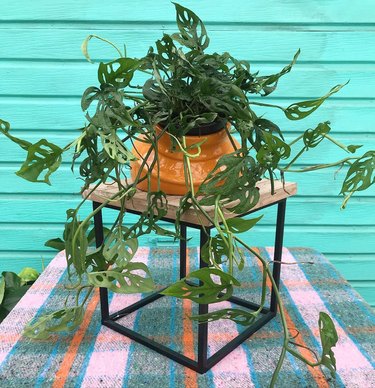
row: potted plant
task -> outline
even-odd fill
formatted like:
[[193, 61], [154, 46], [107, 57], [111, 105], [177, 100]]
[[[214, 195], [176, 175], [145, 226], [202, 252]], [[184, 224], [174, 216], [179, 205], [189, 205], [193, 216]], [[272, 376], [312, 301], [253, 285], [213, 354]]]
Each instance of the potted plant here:
[[[371, 151], [360, 157], [352, 155], [359, 146], [340, 144], [330, 136], [330, 122], [317, 123], [316, 127], [303, 132], [288, 144], [278, 124], [256, 114], [256, 105], [278, 108], [290, 120], [301, 120], [314, 112], [329, 97], [345, 85], [337, 85], [320, 98], [296, 103], [285, 107], [254, 101], [254, 96], [266, 97], [276, 89], [279, 79], [291, 70], [299, 55], [299, 49], [290, 64], [284, 67], [279, 73], [265, 76], [251, 72], [249, 63], [235, 58], [228, 53], [207, 53], [209, 38], [204, 24], [194, 12], [175, 3], [178, 32], [171, 35], [166, 34], [141, 58], [131, 58], [105, 39], [91, 34], [83, 43], [82, 51], [89, 60], [88, 43], [93, 38], [101, 39], [116, 48], [118, 58], [98, 66], [98, 86], [91, 86], [83, 94], [81, 103], [87, 122], [76, 139], [63, 148], [43, 139], [34, 144], [11, 136], [9, 123], [0, 121], [1, 133], [27, 151], [27, 157], [17, 174], [30, 181], [50, 183], [49, 176], [59, 168], [63, 153], [74, 150], [72, 166], [79, 164], [79, 173], [84, 182], [82, 191], [93, 192], [102, 182], [117, 186], [117, 193], [103, 205], [117, 199], [121, 204], [119, 215], [110, 229], [106, 229], [104, 243], [96, 249], [90, 247], [95, 235], [90, 223], [101, 206], [82, 220], [79, 215], [84, 199], [73, 209], [68, 209], [63, 239], [50, 240], [47, 245], [66, 250], [67, 265], [72, 283], [71, 288], [77, 292], [76, 304], [42, 317], [27, 327], [25, 334], [33, 338], [46, 338], [53, 332], [75, 329], [82, 322], [85, 302], [95, 286], [106, 287], [117, 292], [147, 292], [153, 289], [152, 277], [146, 265], [132, 262], [141, 235], [154, 232], [181, 239], [179, 219], [186, 210], [193, 207], [204, 219], [208, 217], [204, 210], [204, 205], [214, 205], [218, 219], [210, 221], [215, 225], [217, 234], [209, 239], [203, 252], [209, 271], [222, 274], [222, 280], [230, 290], [239, 283], [234, 276], [234, 268], [243, 268], [243, 249], [247, 249], [261, 261], [264, 273], [274, 283], [268, 262], [243, 241], [236, 232], [251, 229], [259, 219], [226, 221], [225, 208], [236, 214], [245, 213], [257, 204], [260, 195], [255, 184], [265, 177], [273, 188], [275, 175], [283, 179], [301, 155], [325, 141], [332, 141], [350, 155], [335, 163], [312, 166], [299, 171], [309, 171], [327, 167], [349, 165], [349, 170], [343, 184], [344, 206], [354, 192], [368, 188], [374, 181], [375, 152]], [[319, 317], [323, 351], [316, 363], [306, 359], [292, 346], [286, 323], [281, 297], [277, 294], [284, 331], [283, 351], [271, 382], [273, 387], [287, 351], [312, 366], [325, 365], [334, 374], [336, 366], [332, 349], [338, 337], [332, 321], [324, 312]], [[133, 197], [138, 188], [148, 192], [148, 208], [131, 228], [124, 227], [125, 203]], [[245, 310], [226, 309], [192, 318], [199, 321], [230, 319], [248, 324], [256, 315]], [[176, 216], [176, 228], [174, 232], [161, 228], [156, 222], [165, 215], [168, 206], [166, 194], [178, 194], [182, 196]], [[164, 291], [169, 295], [182, 297], [183, 280]], [[145, 275], [142, 279], [136, 273], [141, 269]], [[172, 184], [170, 171], [176, 171]]]

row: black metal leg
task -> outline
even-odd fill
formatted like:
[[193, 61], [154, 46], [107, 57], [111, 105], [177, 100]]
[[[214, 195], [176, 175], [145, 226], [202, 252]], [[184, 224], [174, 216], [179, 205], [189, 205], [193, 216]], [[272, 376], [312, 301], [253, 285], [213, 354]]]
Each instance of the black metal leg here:
[[[264, 307], [261, 311], [261, 316], [253, 323], [214, 354], [208, 358], [208, 323], [199, 323], [198, 328], [198, 356], [197, 360], [191, 359], [178, 352], [171, 349], [143, 335], [125, 327], [116, 321], [120, 318], [133, 312], [146, 305], [155, 301], [164, 296], [160, 292], [160, 290], [121, 310], [109, 315], [108, 302], [108, 292], [106, 288], [101, 288], [100, 292], [102, 323], [106, 326], [183, 365], [190, 368], [199, 373], [204, 373], [216, 364], [234, 349], [273, 318], [276, 314], [277, 310], [277, 303], [274, 290], [271, 293], [271, 303], [270, 308]], [[276, 227], [275, 250], [274, 256], [273, 275], [276, 285], [279, 286], [283, 240], [286, 200], [278, 202], [278, 207]], [[186, 277], [186, 271], [187, 255], [186, 245], [187, 226], [192, 227], [200, 230], [200, 245], [201, 251], [203, 246], [207, 241], [210, 235], [210, 228], [183, 223], [181, 224], [181, 234], [183, 238], [180, 242], [180, 278]], [[98, 248], [104, 241], [102, 217], [101, 210], [94, 216], [96, 245]], [[228, 300], [233, 303], [255, 311], [260, 307], [256, 304], [233, 296]], [[199, 304], [198, 310], [200, 315], [208, 313], [208, 304]], [[207, 266], [200, 253], [199, 262], [199, 267], [203, 268]], [[94, 210], [101, 204], [93, 202]], [[169, 222], [173, 222], [172, 220], [164, 219]]]
[[[208, 347], [208, 322], [199, 323], [198, 328], [198, 369], [200, 373], [204, 373], [207, 369]], [[199, 267], [202, 268], [207, 267], [207, 263], [202, 260], [202, 248], [209, 238], [210, 234], [210, 230], [202, 227], [200, 230], [200, 248]], [[208, 313], [208, 304], [199, 304], [199, 315]]]
[[182, 239], [180, 241], [180, 279], [186, 277], [186, 271], [187, 251], [187, 239], [186, 241], [187, 233], [187, 228], [185, 224], [181, 224], [181, 235]]
[[[101, 246], [104, 240], [103, 224], [102, 217], [102, 209], [94, 215], [94, 222], [95, 234], [96, 246], [97, 248]], [[102, 322], [107, 319], [108, 319], [109, 315], [108, 296], [108, 288], [100, 288], [100, 298], [101, 314]], [[102, 204], [93, 201], [93, 210], [95, 210]]]
[[[286, 199], [278, 203], [276, 230], [275, 245], [274, 250], [273, 277], [278, 288], [279, 288], [281, 267], [282, 253], [283, 242], [284, 230], [285, 217], [286, 205]], [[272, 286], [270, 309], [270, 311], [276, 313], [278, 304], [277, 303], [275, 291]]]

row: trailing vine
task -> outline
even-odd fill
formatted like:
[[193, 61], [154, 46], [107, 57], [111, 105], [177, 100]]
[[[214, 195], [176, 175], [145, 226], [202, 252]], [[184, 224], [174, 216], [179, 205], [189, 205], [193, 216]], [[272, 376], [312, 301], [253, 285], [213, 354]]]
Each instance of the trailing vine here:
[[[55, 332], [74, 330], [83, 320], [85, 304], [94, 287], [105, 287], [116, 293], [151, 292], [155, 287], [147, 265], [133, 260], [141, 236], [152, 232], [181, 239], [181, 216], [189, 209], [195, 209], [202, 226], [206, 220], [214, 225], [217, 234], [209, 238], [201, 253], [207, 267], [194, 271], [164, 290], [164, 294], [205, 304], [227, 300], [241, 283], [235, 278], [235, 271], [244, 269], [245, 259], [243, 250], [247, 250], [260, 261], [262, 269], [261, 305], [257, 311], [229, 308], [190, 318], [199, 322], [229, 319], [244, 326], [255, 322], [264, 307], [268, 278], [274, 286], [284, 333], [283, 348], [271, 382], [273, 387], [287, 352], [311, 366], [326, 366], [334, 376], [336, 365], [333, 349], [338, 339], [333, 322], [327, 314], [320, 313], [319, 324], [322, 347], [321, 355], [314, 361], [306, 359], [297, 350], [287, 326], [282, 299], [274, 281], [269, 263], [238, 236], [248, 231], [262, 218], [246, 219], [225, 217], [228, 211], [240, 215], [252, 209], [259, 201], [258, 181], [267, 178], [273, 191], [274, 181], [277, 177], [283, 181], [286, 172], [304, 172], [335, 166], [349, 168], [341, 189], [344, 207], [355, 192], [364, 190], [374, 184], [375, 151], [368, 151], [362, 156], [353, 156], [360, 145], [342, 145], [330, 135], [331, 127], [328, 120], [302, 132], [288, 144], [279, 126], [262, 116], [256, 115], [255, 106], [266, 106], [280, 110], [289, 120], [302, 120], [311, 114], [332, 95], [338, 92], [346, 84], [336, 85], [320, 98], [294, 103], [287, 107], [256, 101], [254, 97], [266, 97], [276, 89], [279, 79], [290, 72], [300, 53], [299, 49], [291, 62], [276, 74], [263, 76], [251, 71], [249, 63], [235, 58], [228, 53], [205, 53], [210, 41], [205, 26], [196, 14], [175, 2], [178, 32], [172, 35], [164, 34], [143, 58], [131, 58], [106, 39], [91, 34], [83, 43], [82, 51], [89, 61], [88, 44], [94, 38], [112, 45], [119, 56], [116, 60], [98, 65], [98, 85], [87, 88], [82, 97], [81, 106], [87, 121], [77, 138], [63, 148], [43, 139], [34, 144], [11, 135], [9, 122], [0, 120], [0, 131], [27, 152], [26, 160], [16, 174], [28, 181], [50, 183], [50, 176], [60, 167], [63, 154], [73, 150], [72, 169], [78, 169], [83, 182], [82, 192], [93, 192], [103, 182], [117, 187], [117, 192], [84, 218], [80, 219], [80, 210], [86, 199], [82, 200], [75, 209], [68, 209], [63, 237], [48, 241], [47, 246], [65, 250], [70, 282], [67, 288], [75, 293], [74, 304], [67, 298], [64, 308], [39, 318], [25, 329], [25, 335], [40, 340]], [[176, 229], [172, 231], [163, 228], [157, 223], [167, 214], [168, 202], [166, 194], [160, 190], [160, 180], [156, 191], [151, 190], [151, 171], [159, 171], [158, 142], [162, 135], [170, 136], [174, 151], [183, 154], [187, 193], [182, 197], [176, 216]], [[201, 153], [202, 138], [197, 138], [197, 144], [187, 146], [185, 137], [193, 129], [222, 119], [232, 126], [226, 131], [235, 151], [222, 157], [196, 192], [190, 162]], [[303, 154], [324, 141], [332, 142], [350, 155], [334, 163], [321, 164], [299, 169], [292, 168]], [[118, 215], [110, 229], [105, 228], [104, 243], [94, 249], [93, 217], [105, 206], [115, 200], [121, 204]], [[147, 207], [133, 226], [125, 225], [126, 203], [135, 195], [137, 185], [144, 180], [148, 182]], [[141, 168], [133, 182], [128, 179], [129, 165], [136, 159], [141, 159]], [[148, 154], [142, 157], [135, 144], [135, 140], [148, 143]], [[198, 279], [203, 285], [194, 287], [185, 281], [192, 278]], [[207, 205], [213, 205], [215, 210], [213, 218], [204, 210]], [[155, 125], [161, 125], [162, 131], [156, 131]]]

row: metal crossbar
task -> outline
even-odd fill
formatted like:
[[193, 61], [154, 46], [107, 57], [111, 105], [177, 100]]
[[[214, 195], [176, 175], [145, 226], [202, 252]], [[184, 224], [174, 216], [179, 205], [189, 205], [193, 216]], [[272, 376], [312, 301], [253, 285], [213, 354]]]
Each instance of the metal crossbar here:
[[[118, 323], [117, 320], [165, 296], [160, 294], [161, 290], [145, 297], [141, 300], [114, 313], [109, 314], [108, 299], [108, 290], [100, 287], [100, 300], [102, 324], [167, 357], [199, 373], [205, 373], [274, 317], [277, 313], [277, 302], [275, 292], [272, 286], [270, 308], [264, 307], [261, 311], [259, 318], [223, 347], [208, 358], [208, 322], [198, 323], [198, 345], [197, 360], [192, 359]], [[276, 227], [275, 248], [273, 262], [273, 277], [278, 288], [279, 287], [286, 204], [286, 199], [273, 203], [266, 206], [278, 205]], [[205, 227], [191, 223], [181, 222], [181, 234], [183, 238], [180, 242], [180, 278], [186, 277], [187, 252], [186, 245], [187, 227], [200, 229], [200, 249], [205, 244], [209, 237], [212, 226]], [[96, 242], [97, 247], [102, 245], [104, 238], [102, 215], [101, 210], [95, 214], [94, 219]], [[231, 296], [228, 301], [251, 310], [258, 310], [259, 305], [235, 296]], [[199, 304], [198, 309], [199, 314], [206, 314], [209, 309], [207, 304]], [[200, 269], [207, 266], [200, 255], [199, 264]], [[94, 210], [101, 204], [93, 201]], [[105, 206], [119, 211], [118, 207], [107, 205]], [[164, 217], [163, 221], [174, 222], [175, 221]], [[142, 213], [132, 210], [132, 213], [140, 214]], [[254, 211], [263, 209], [259, 208]]]

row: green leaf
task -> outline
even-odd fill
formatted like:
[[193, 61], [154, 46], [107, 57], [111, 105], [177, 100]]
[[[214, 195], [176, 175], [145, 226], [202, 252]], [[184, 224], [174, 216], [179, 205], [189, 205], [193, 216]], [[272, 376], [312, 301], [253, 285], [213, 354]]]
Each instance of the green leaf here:
[[119, 267], [125, 267], [135, 254], [138, 248], [138, 240], [135, 238], [129, 238], [127, 237], [129, 229], [124, 227], [118, 226], [110, 233], [105, 242], [103, 250], [103, 255], [106, 260], [109, 264], [115, 264]]
[[124, 144], [121, 140], [117, 135], [115, 129], [110, 129], [110, 131], [106, 133], [100, 133], [100, 135], [104, 149], [111, 159], [115, 160], [121, 164], [125, 164], [137, 158], [127, 149]]
[[[103, 287], [116, 293], [128, 294], [150, 292], [154, 290], [154, 284], [152, 279], [151, 279], [149, 271], [147, 267], [144, 263], [133, 263], [129, 262], [125, 268], [117, 268], [108, 271], [92, 272], [88, 274], [88, 279], [91, 284], [98, 287]], [[145, 276], [141, 276], [139, 272], [143, 272]]]
[[264, 141], [264, 132], [271, 134], [271, 135], [276, 134], [284, 141], [283, 135], [280, 128], [275, 124], [269, 120], [262, 118], [257, 118], [251, 125], [247, 125], [248, 123], [243, 124], [245, 125], [240, 125], [239, 132], [243, 134], [244, 137], [248, 138], [252, 146], [253, 146], [257, 152], [261, 147]]
[[[189, 299], [195, 302], [202, 304], [216, 303], [229, 299], [233, 293], [233, 285], [240, 286], [240, 283], [232, 276], [218, 269], [206, 267], [192, 272], [185, 278], [173, 284], [163, 291], [161, 293], [165, 295], [179, 297], [177, 298]], [[197, 279], [201, 283], [198, 285], [192, 285], [186, 281], [190, 279]]]
[[263, 215], [262, 216], [255, 218], [251, 219], [235, 218], [231, 218], [226, 221], [228, 227], [231, 232], [236, 233], [242, 233], [247, 231], [254, 227], [258, 222], [262, 219]]
[[[201, 205], [214, 206], [218, 194], [227, 209], [237, 214], [244, 213], [256, 205], [259, 199], [259, 192], [256, 186], [257, 181], [259, 181], [262, 174], [260, 166], [255, 163], [254, 159], [250, 156], [243, 156], [238, 152], [225, 155], [220, 158], [215, 167], [208, 175], [204, 182], [200, 185], [197, 195], [203, 195], [200, 201]], [[228, 204], [233, 202], [233, 206]]]
[[0, 305], [0, 322], [4, 319], [24, 295], [30, 286], [23, 283], [22, 279], [15, 273], [6, 271], [7, 272], [2, 272], [2, 278], [0, 288], [4, 287], [2, 301]]
[[83, 320], [84, 312], [83, 306], [76, 306], [62, 309], [46, 315], [41, 316], [37, 321], [33, 323], [28, 325], [25, 329], [23, 334], [28, 337], [33, 339], [37, 339], [41, 340], [46, 339], [53, 333], [58, 332], [68, 331], [72, 331], [77, 328], [81, 324]]
[[106, 84], [111, 85], [116, 88], [123, 88], [128, 86], [133, 77], [134, 73], [140, 65], [140, 61], [136, 59], [128, 58], [120, 58], [116, 60], [108, 63], [101, 62], [98, 69], [98, 79], [101, 85]]
[[55, 249], [59, 251], [61, 251], [65, 249], [65, 242], [60, 238], [53, 238], [55, 239], [51, 239], [47, 241], [46, 241], [44, 245], [53, 249]]
[[[85, 266], [87, 250], [88, 246], [88, 240], [86, 234], [89, 224], [88, 224], [83, 228], [79, 228], [80, 223], [77, 217], [76, 210], [72, 209], [68, 209], [66, 213], [67, 213], [67, 223], [66, 221], [63, 237], [65, 242], [65, 246], [66, 256], [68, 264], [68, 268], [73, 265], [78, 275], [82, 275], [86, 270]], [[75, 244], [73, 240], [76, 234]]]
[[4, 277], [1, 276], [0, 281], [0, 307], [2, 303], [4, 298], [5, 290], [5, 282]]
[[161, 66], [164, 66], [169, 67], [174, 64], [178, 61], [178, 51], [172, 40], [171, 36], [164, 34], [163, 38], [161, 40], [157, 40], [156, 43], [156, 47], [159, 55], [157, 57], [158, 61]]
[[319, 125], [314, 129], [309, 129], [304, 132], [303, 137], [303, 141], [305, 145], [306, 149], [313, 148], [315, 148], [319, 143], [325, 139], [325, 135], [329, 133], [331, 129], [329, 120], [325, 122], [317, 124]]
[[7, 291], [14, 291], [18, 289], [22, 286], [22, 280], [16, 273], [8, 271], [5, 271], [1, 273], [5, 282], [5, 286]]
[[298, 57], [300, 53], [300, 49], [298, 49], [298, 50], [294, 56], [292, 62], [283, 68], [279, 73], [268, 76], [261, 77], [257, 77], [256, 79], [259, 85], [258, 86], [258, 92], [264, 96], [266, 96], [270, 94], [276, 89], [279, 79], [284, 75], [290, 72], [292, 68], [296, 62]]
[[335, 377], [336, 369], [336, 361], [332, 347], [335, 347], [338, 340], [338, 335], [333, 322], [329, 315], [323, 312], [320, 312], [319, 317], [319, 329], [321, 341], [322, 349], [321, 364], [327, 367], [330, 371], [333, 378]]
[[236, 117], [243, 120], [248, 120], [252, 119], [248, 106], [247, 98], [241, 89], [235, 85], [222, 82], [214, 77], [205, 77], [200, 82], [199, 100], [209, 111], [214, 112], [221, 113], [227, 117]]
[[221, 264], [228, 261], [230, 254], [229, 248], [225, 241], [223, 240], [222, 236], [218, 234], [217, 236], [211, 237], [207, 241], [202, 248], [201, 255], [203, 261], [210, 265], [215, 264]]
[[368, 151], [361, 157], [353, 162], [348, 171], [343, 183], [340, 194], [346, 195], [357, 191], [361, 191], [365, 190], [375, 183], [375, 151]]
[[176, 18], [177, 24], [180, 34], [173, 34], [172, 38], [185, 46], [194, 50], [198, 50], [202, 51], [208, 47], [209, 43], [209, 39], [204, 25], [200, 18], [196, 14], [190, 10], [176, 3], [174, 3], [176, 10]]
[[35, 268], [28, 267], [24, 267], [18, 275], [21, 279], [23, 283], [34, 282], [39, 276], [39, 272], [34, 269]]
[[[61, 157], [63, 150], [59, 147], [51, 143], [44, 139], [40, 139], [37, 143], [28, 146], [27, 150], [28, 152], [26, 160], [22, 165], [19, 171], [16, 172], [17, 175], [31, 182], [42, 182], [50, 184], [49, 176], [58, 169], [61, 163], [62, 157]], [[44, 176], [39, 176], [44, 173]]]
[[84, 92], [81, 99], [81, 107], [82, 111], [86, 111], [90, 106], [92, 102], [99, 99], [102, 92], [99, 88], [95, 87], [88, 87]]
[[348, 144], [347, 149], [350, 153], [355, 153], [357, 149], [361, 148], [364, 145], [349, 145]]
[[[61, 155], [63, 151], [61, 148], [52, 143], [51, 143], [44, 139], [39, 140], [37, 143], [33, 144], [13, 136], [9, 134], [10, 127], [9, 123], [2, 120], [0, 120], [0, 132], [2, 133], [22, 148], [28, 152], [26, 160], [22, 165], [19, 171], [16, 172], [17, 175], [31, 182], [42, 182], [50, 184], [49, 177], [52, 173], [58, 169], [61, 163]], [[39, 176], [45, 171], [44, 178]]]
[[282, 140], [275, 136], [267, 132], [262, 132], [262, 140], [263, 144], [258, 151], [256, 157], [259, 163], [266, 168], [271, 168], [276, 169], [281, 159], [285, 159], [289, 158], [291, 150], [289, 145]]
[[10, 124], [7, 122], [0, 119], [0, 132], [2, 133], [11, 140], [17, 144], [22, 148], [27, 151], [29, 147], [30, 147], [32, 143], [29, 142], [18, 138], [13, 136], [9, 133], [10, 129]]
[[348, 84], [349, 80], [347, 83], [337, 85], [331, 89], [328, 93], [320, 98], [312, 100], [295, 103], [283, 110], [287, 118], [291, 120], [299, 120], [303, 119], [312, 113], [328, 98], [333, 94], [337, 93], [341, 88]]
[[85, 57], [90, 63], [93, 63], [91, 59], [88, 51], [88, 47], [89, 43], [92, 38], [98, 39], [109, 44], [111, 46], [116, 49], [116, 50], [121, 57], [123, 56], [119, 49], [110, 41], [97, 35], [88, 35], [82, 43], [81, 48], [82, 53]]
[[105, 270], [108, 268], [108, 264], [103, 254], [103, 246], [102, 246], [92, 251], [90, 249], [86, 255], [85, 266], [88, 272], [94, 271], [96, 272]]
[[259, 314], [259, 313], [255, 312], [251, 312], [244, 310], [232, 308], [227, 308], [229, 309], [224, 309], [211, 312], [206, 314], [196, 315], [191, 316], [190, 319], [201, 323], [204, 322], [210, 322], [215, 321], [221, 319], [228, 319], [234, 322], [243, 326], [247, 326], [251, 325], [255, 321]]

